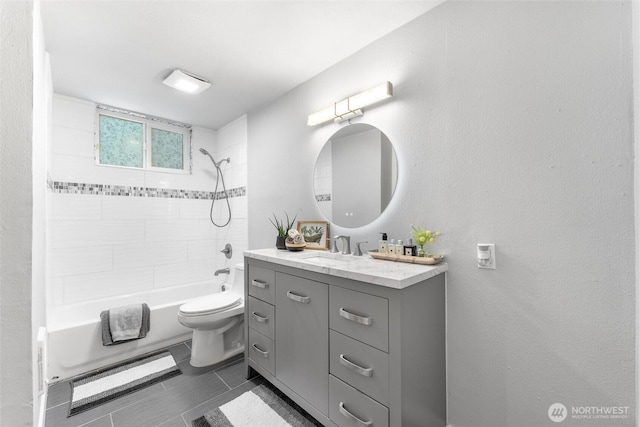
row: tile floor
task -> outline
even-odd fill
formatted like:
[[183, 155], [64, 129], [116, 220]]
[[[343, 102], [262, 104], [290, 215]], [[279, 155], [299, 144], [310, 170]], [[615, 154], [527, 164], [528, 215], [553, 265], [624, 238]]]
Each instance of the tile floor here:
[[202, 368], [194, 368], [189, 364], [190, 350], [188, 341], [168, 348], [181, 369], [182, 374], [71, 417], [67, 418], [70, 395], [69, 381], [65, 381], [49, 386], [45, 427], [138, 427], [151, 426], [174, 427], [190, 427], [192, 420], [238, 396], [264, 381], [260, 376], [249, 381], [244, 378], [243, 359], [235, 359], [217, 366]]

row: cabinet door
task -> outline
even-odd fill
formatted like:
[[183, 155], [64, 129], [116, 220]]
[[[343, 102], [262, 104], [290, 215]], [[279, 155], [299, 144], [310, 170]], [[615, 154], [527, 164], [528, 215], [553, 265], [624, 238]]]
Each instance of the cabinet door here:
[[276, 306], [276, 377], [326, 416], [328, 413], [328, 285], [321, 283], [282, 273], [277, 273]]

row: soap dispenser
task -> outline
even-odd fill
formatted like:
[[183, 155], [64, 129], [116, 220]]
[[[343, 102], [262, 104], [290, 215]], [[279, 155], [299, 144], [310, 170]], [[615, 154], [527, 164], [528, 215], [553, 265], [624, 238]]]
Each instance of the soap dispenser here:
[[379, 233], [383, 236], [381, 236], [381, 240], [379, 240], [379, 243], [378, 252], [382, 254], [387, 254], [388, 250], [387, 239], [387, 234], [385, 233]]
[[395, 255], [396, 253], [396, 246], [395, 239], [391, 239], [390, 243], [388, 245], [388, 251], [387, 253], [391, 255]]

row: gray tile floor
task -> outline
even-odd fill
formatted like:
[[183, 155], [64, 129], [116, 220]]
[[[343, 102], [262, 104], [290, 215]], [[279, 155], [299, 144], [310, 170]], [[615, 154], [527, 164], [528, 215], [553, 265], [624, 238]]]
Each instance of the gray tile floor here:
[[261, 376], [248, 381], [244, 377], [242, 359], [236, 359], [216, 366], [204, 368], [194, 368], [189, 364], [190, 350], [188, 341], [168, 348], [181, 369], [182, 374], [71, 417], [67, 418], [70, 395], [69, 380], [49, 386], [45, 427], [138, 427], [151, 426], [174, 427], [190, 427], [192, 420], [238, 396], [264, 381]]

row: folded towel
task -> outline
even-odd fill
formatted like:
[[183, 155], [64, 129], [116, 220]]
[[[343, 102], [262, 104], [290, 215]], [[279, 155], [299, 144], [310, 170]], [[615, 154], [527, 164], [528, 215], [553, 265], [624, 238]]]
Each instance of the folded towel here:
[[121, 307], [118, 307], [109, 309], [109, 314], [110, 328], [112, 339], [115, 342], [133, 339], [139, 337], [142, 320], [142, 304], [134, 304]]
[[[103, 346], [115, 345], [137, 339], [145, 338], [150, 328], [150, 310], [147, 304], [137, 305], [141, 312], [141, 316], [140, 325], [137, 329], [137, 334], [134, 323], [138, 321], [132, 317], [137, 315], [138, 310], [132, 306], [121, 307], [113, 309], [102, 311], [100, 315], [102, 329], [101, 327]], [[125, 317], [128, 312], [132, 314], [131, 322], [122, 321], [122, 326], [118, 326], [118, 320], [114, 318], [114, 324], [113, 329], [117, 328], [115, 336], [112, 331], [112, 312], [118, 317], [124, 313]], [[122, 327], [128, 329], [127, 335], [117, 331], [122, 331]], [[132, 338], [122, 338], [125, 336], [130, 336]]]

